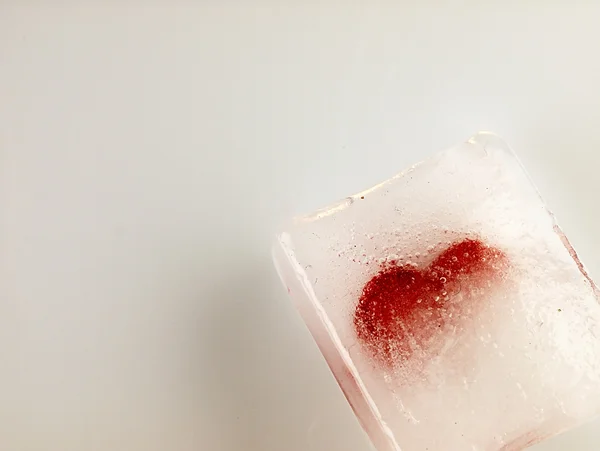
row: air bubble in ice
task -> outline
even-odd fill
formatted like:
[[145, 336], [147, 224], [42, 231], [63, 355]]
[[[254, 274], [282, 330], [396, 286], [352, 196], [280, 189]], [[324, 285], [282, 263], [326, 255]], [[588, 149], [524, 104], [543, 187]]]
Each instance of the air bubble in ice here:
[[442, 283], [446, 283], [447, 280], [446, 277], [441, 277], [440, 280]]
[[455, 256], [453, 256], [452, 259], [453, 262], [455, 262], [459, 259]]

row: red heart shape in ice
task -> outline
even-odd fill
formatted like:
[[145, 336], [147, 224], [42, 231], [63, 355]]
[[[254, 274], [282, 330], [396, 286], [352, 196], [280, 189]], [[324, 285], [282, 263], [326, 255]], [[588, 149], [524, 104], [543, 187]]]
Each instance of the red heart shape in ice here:
[[448, 327], [468, 319], [482, 299], [477, 290], [484, 286], [489, 286], [501, 279], [506, 265], [506, 255], [498, 249], [487, 245], [479, 239], [465, 239], [452, 244], [423, 269], [399, 265], [395, 262], [383, 265], [380, 271], [365, 284], [354, 313], [354, 324], [357, 335], [364, 348], [377, 360], [392, 367], [409, 359], [419, 349], [426, 356], [436, 340]]

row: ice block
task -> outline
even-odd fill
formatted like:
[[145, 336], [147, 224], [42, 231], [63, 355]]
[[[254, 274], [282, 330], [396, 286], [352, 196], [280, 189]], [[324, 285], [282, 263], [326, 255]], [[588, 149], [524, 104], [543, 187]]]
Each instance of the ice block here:
[[294, 219], [278, 237], [273, 254], [278, 272], [358, 418], [378, 451], [518, 451], [597, 415], [600, 407], [600, 308], [597, 289], [512, 150], [496, 135], [481, 132], [466, 142], [438, 153], [381, 184], [307, 216]]

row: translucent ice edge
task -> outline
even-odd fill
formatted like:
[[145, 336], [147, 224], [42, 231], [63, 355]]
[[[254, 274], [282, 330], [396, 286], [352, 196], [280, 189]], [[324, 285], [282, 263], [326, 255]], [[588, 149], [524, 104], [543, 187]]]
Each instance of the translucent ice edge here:
[[391, 429], [384, 420], [380, 412], [371, 396], [368, 392], [350, 355], [344, 346], [332, 323], [318, 300], [308, 276], [296, 258], [291, 238], [288, 233], [283, 232], [279, 235], [278, 240], [280, 245], [284, 251], [290, 265], [305, 291], [320, 320], [341, 357], [348, 370], [354, 379], [372, 414], [378, 422], [394, 451], [402, 451]]
[[500, 148], [511, 155], [519, 165], [522, 171], [529, 181], [532, 187], [534, 188], [546, 211], [551, 218], [553, 223], [553, 231], [557, 234], [581, 273], [592, 287], [596, 300], [600, 298], [600, 291], [590, 276], [587, 270], [577, 254], [577, 253], [562, 230], [553, 212], [547, 206], [540, 192], [532, 178], [516, 152], [512, 149], [506, 141], [493, 132], [481, 131], [471, 137], [467, 142], [473, 144], [481, 146], [486, 153], [488, 147]]
[[[347, 197], [342, 200], [322, 208], [310, 214], [298, 216], [293, 218], [294, 222], [312, 222], [342, 211], [351, 206], [357, 200], [389, 184], [395, 180], [403, 177], [412, 172], [418, 167], [428, 161], [432, 157], [428, 157], [395, 174], [391, 177], [367, 189]], [[514, 155], [514, 153], [504, 142], [500, 137], [490, 132], [480, 132], [471, 137], [466, 142], [473, 144], [481, 145], [485, 151], [487, 141], [493, 140], [504, 143], [502, 147]]]

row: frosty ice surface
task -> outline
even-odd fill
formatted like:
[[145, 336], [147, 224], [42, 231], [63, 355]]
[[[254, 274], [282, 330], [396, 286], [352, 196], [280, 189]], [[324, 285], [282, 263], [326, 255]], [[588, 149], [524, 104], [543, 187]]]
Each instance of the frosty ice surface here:
[[518, 161], [503, 141], [491, 134], [478, 134], [467, 142], [437, 154], [380, 185], [306, 217], [296, 219], [278, 238], [274, 253], [278, 271], [360, 421], [379, 451], [465, 451], [519, 450], [597, 415], [600, 405], [600, 312], [597, 290]]

